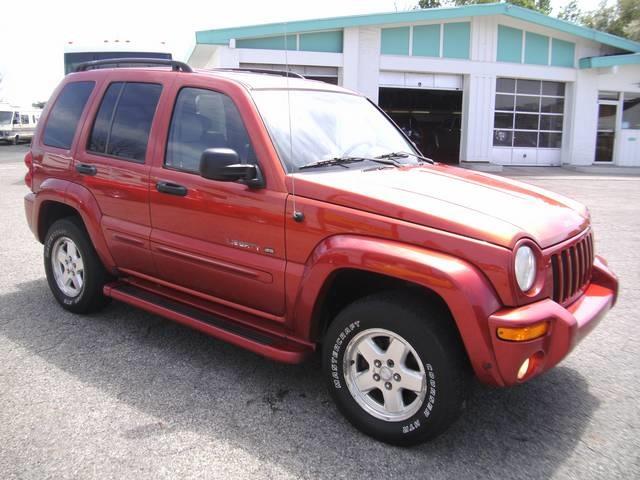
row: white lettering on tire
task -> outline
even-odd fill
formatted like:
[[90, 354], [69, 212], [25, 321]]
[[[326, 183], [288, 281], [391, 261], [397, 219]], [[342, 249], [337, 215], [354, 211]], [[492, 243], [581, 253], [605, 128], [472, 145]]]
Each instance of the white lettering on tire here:
[[[436, 395], [436, 385], [435, 374], [431, 364], [424, 364], [429, 378], [427, 387], [428, 389], [428, 393], [427, 402], [423, 411], [424, 418], [429, 418], [434, 407]], [[402, 434], [408, 434], [421, 426], [420, 419], [418, 418], [406, 425], [402, 426]]]
[[331, 364], [331, 373], [333, 380], [334, 386], [337, 390], [342, 388], [338, 365], [338, 359], [340, 351], [345, 339], [348, 335], [359, 327], [359, 321], [353, 322], [344, 329], [337, 338], [333, 348], [330, 362]]

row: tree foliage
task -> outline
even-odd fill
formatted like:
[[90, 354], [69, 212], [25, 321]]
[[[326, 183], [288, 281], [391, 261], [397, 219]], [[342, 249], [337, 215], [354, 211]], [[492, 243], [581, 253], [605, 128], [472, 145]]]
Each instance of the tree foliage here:
[[[430, 8], [471, 5], [478, 4], [495, 3], [497, 0], [420, 0], [418, 6], [423, 9]], [[551, 11], [551, 0], [508, 0], [511, 4], [538, 11], [542, 13], [549, 14]]]
[[[610, 0], [603, 0], [596, 10], [584, 12], [580, 9], [576, 0], [572, 0], [563, 7], [557, 15], [560, 19], [579, 24], [601, 31], [615, 35], [629, 38], [636, 41], [640, 41], [640, 0], [618, 0], [610, 5]], [[493, 3], [497, 0], [419, 0], [418, 8], [431, 8], [459, 6], [488, 3]], [[551, 0], [509, 0], [508, 3], [533, 10], [547, 15], [551, 14]]]
[[640, 41], [640, 2], [637, 0], [619, 0], [614, 4], [608, 4], [607, 0], [602, 0], [597, 10], [582, 13], [576, 6], [574, 14], [569, 18], [562, 18], [600, 31], [628, 38], [636, 41]]
[[577, 0], [572, 0], [564, 6], [560, 11], [557, 18], [574, 23], [580, 23], [582, 13], [577, 3]]

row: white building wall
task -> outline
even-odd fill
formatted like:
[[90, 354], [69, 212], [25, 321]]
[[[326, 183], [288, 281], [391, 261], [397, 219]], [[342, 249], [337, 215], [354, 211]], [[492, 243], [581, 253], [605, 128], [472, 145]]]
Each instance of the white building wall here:
[[495, 75], [486, 75], [473, 74], [464, 76], [462, 124], [460, 155], [461, 161], [474, 162], [490, 162], [492, 154], [494, 96], [496, 80]]
[[379, 95], [380, 50], [380, 45], [381, 29], [377, 27], [359, 27], [358, 53], [359, 57], [357, 76], [357, 90], [371, 100], [377, 103]]
[[339, 71], [339, 84], [346, 88], [354, 90], [358, 90], [358, 83], [360, 59], [360, 29], [356, 27], [354, 28], [348, 28], [344, 29], [343, 38], [343, 64]]

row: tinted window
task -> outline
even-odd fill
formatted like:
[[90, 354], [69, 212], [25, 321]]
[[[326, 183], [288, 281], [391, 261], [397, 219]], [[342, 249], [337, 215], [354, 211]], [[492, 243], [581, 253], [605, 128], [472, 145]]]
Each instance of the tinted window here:
[[49, 146], [66, 149], [70, 149], [73, 139], [80, 117], [88, 99], [94, 87], [94, 82], [74, 82], [66, 85], [58, 97], [48, 118], [44, 133], [44, 144]]
[[27, 115], [21, 115], [21, 123], [24, 124], [29, 124], [29, 116]]
[[256, 163], [256, 158], [246, 130], [236, 106], [229, 97], [223, 94], [207, 90], [192, 88], [183, 88], [177, 98], [171, 123], [165, 161], [165, 165], [172, 168], [193, 172], [198, 172], [202, 152], [208, 148], [231, 148], [238, 153], [240, 163]]
[[93, 128], [89, 143], [89, 150], [135, 161], [144, 162], [149, 134], [157, 104], [163, 87], [157, 84], [137, 83], [115, 83], [110, 86], [102, 100]]
[[88, 146], [88, 150], [95, 152], [102, 153], [106, 153], [107, 139], [110, 133], [113, 114], [117, 100], [124, 86], [124, 82], [117, 82], [110, 85], [102, 99], [91, 133]]

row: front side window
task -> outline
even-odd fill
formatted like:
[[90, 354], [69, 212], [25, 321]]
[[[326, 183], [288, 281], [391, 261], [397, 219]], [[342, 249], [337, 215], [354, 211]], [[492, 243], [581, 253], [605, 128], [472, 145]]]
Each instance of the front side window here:
[[[288, 172], [297, 172], [301, 166], [318, 161], [349, 156], [370, 158], [394, 152], [415, 152], [414, 148], [393, 124], [364, 97], [345, 93], [308, 90], [263, 90], [253, 92], [254, 99], [281, 158]], [[408, 157], [403, 162], [416, 162], [416, 158]]]
[[247, 132], [238, 110], [233, 102], [227, 95], [217, 92], [196, 88], [183, 88], [177, 98], [170, 126], [165, 162], [166, 167], [189, 172], [198, 172], [203, 151], [209, 148], [230, 148], [237, 152], [240, 163], [256, 164], [257, 160]]
[[45, 145], [65, 149], [70, 149], [78, 124], [80, 118], [89, 97], [95, 85], [94, 81], [85, 81], [83, 82], [75, 82], [67, 84], [63, 89], [53, 107], [46, 124], [43, 141]]
[[502, 78], [498, 78], [496, 86], [493, 146], [544, 148], [561, 148], [565, 87], [564, 83], [544, 81]]
[[152, 123], [162, 88], [159, 84], [125, 82], [115, 82], [109, 86], [102, 100], [96, 116], [88, 144], [88, 151], [143, 163], [145, 159], [147, 145]]

